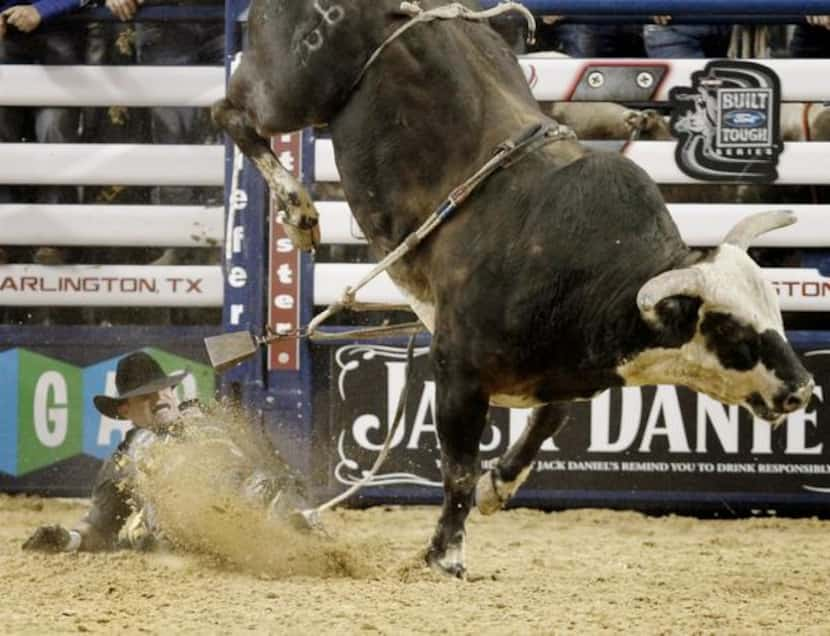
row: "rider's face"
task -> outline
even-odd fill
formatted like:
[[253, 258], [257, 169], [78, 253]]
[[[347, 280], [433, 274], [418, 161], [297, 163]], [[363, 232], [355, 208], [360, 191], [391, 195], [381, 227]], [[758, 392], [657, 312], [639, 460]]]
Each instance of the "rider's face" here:
[[176, 420], [179, 416], [178, 402], [174, 388], [166, 388], [161, 391], [127, 399], [119, 408], [119, 414], [126, 419], [131, 420], [136, 427], [146, 428], [157, 432]]

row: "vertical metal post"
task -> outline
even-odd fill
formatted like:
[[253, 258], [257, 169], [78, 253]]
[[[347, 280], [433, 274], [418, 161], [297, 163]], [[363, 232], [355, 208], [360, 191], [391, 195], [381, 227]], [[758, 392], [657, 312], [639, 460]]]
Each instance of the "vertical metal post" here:
[[[264, 231], [267, 198], [264, 181], [253, 166], [241, 154], [231, 141], [226, 140], [225, 189], [226, 233], [223, 255], [224, 293], [223, 331], [249, 330], [260, 333], [265, 320], [263, 284], [266, 263]], [[223, 395], [236, 397], [255, 415], [261, 412], [264, 387], [264, 353], [223, 375], [220, 386]], [[225, 26], [226, 30], [226, 78], [230, 77], [243, 49], [242, 19], [248, 4], [246, 0], [226, 0]]]

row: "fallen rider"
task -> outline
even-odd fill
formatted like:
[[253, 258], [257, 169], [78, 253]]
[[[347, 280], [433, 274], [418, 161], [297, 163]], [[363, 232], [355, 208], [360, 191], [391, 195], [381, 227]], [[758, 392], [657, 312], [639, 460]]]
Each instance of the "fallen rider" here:
[[[72, 529], [56, 525], [40, 526], [23, 544], [23, 549], [48, 552], [109, 550], [119, 547], [150, 549], [166, 541], [164, 523], [159, 520], [160, 483], [165, 491], [180, 490], [180, 495], [190, 488], [207, 488], [209, 492], [198, 493], [206, 502], [215, 494], [218, 500], [210, 506], [215, 509], [221, 507], [220, 494], [229, 492], [243, 505], [254, 507], [267, 518], [303, 529], [311, 527], [299, 510], [306, 508], [302, 483], [278, 456], [265, 435], [237, 435], [224, 418], [206, 417], [195, 402], [179, 403], [174, 389], [188, 373], [182, 372], [166, 375], [156, 361], [145, 352], [137, 352], [120, 359], [116, 373], [117, 396], [97, 395], [94, 399], [95, 407], [106, 417], [131, 420], [133, 425], [114, 453], [102, 464], [93, 487], [91, 508]], [[188, 483], [187, 475], [203, 476]], [[178, 452], [180, 448], [188, 450], [191, 456]]]

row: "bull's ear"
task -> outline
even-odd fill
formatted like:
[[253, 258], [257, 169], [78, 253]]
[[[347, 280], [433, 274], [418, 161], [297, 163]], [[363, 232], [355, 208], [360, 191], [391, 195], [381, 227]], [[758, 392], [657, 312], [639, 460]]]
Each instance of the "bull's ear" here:
[[691, 340], [695, 334], [702, 300], [698, 297], [682, 295], [675, 295], [662, 299], [655, 307], [655, 312], [659, 328], [657, 329], [658, 345], [672, 348], [681, 346]]

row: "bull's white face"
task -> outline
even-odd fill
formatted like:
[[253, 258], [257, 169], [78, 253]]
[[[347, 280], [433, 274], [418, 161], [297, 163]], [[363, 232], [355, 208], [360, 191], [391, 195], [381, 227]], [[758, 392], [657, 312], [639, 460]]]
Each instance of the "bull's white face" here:
[[703, 283], [695, 321], [693, 335], [677, 348], [671, 347], [649, 349], [619, 367], [618, 371], [627, 384], [681, 384], [728, 404], [740, 404], [762, 419], [779, 423], [787, 413], [805, 406], [812, 394], [813, 381], [785, 339], [782, 320], [775, 290], [763, 277], [761, 270], [741, 248], [724, 244], [710, 258], [692, 267], [699, 272]]

